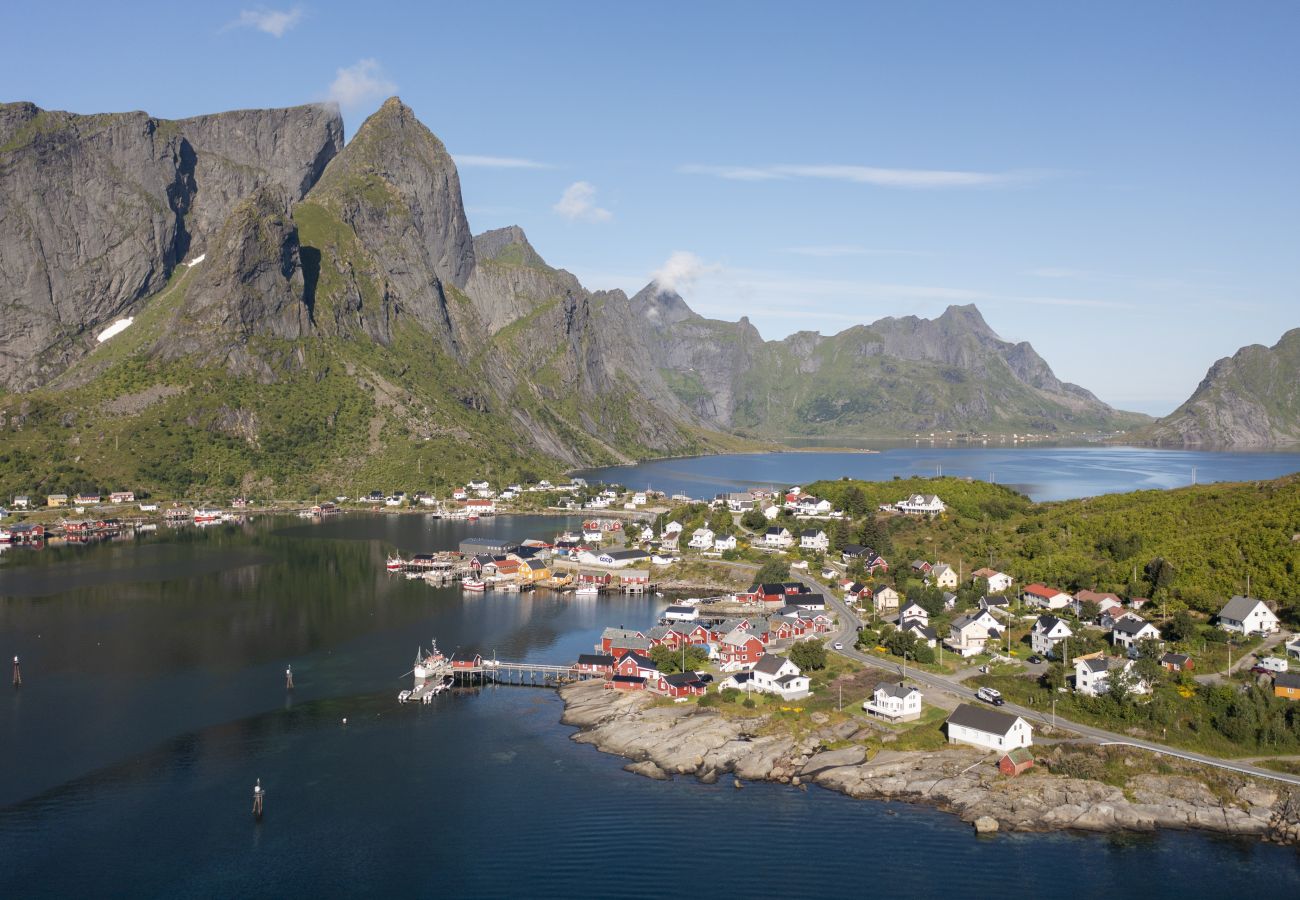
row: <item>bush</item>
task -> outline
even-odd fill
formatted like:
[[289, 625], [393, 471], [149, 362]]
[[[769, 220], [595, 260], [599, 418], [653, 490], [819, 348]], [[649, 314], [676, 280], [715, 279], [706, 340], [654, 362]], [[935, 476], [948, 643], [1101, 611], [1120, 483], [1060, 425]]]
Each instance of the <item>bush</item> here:
[[820, 640], [809, 639], [797, 642], [790, 648], [789, 659], [804, 672], [818, 670], [826, 667], [827, 655], [825, 646]]
[[754, 709], [756, 706], [755, 700], [751, 697], [746, 697], [741, 704], [744, 708], [749, 709]]
[[730, 703], [735, 703], [740, 697], [742, 692], [736, 688], [725, 688], [719, 692], [718, 696], [724, 701]]

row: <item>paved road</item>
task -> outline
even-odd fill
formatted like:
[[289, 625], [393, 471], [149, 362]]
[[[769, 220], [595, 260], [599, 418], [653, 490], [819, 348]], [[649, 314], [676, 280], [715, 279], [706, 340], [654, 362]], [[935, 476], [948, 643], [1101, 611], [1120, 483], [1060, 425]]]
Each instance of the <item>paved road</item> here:
[[[1117, 744], [1135, 747], [1244, 774], [1300, 785], [1300, 777], [1281, 773], [1237, 761], [1176, 749], [1056, 717], [1054, 725], [1105, 745]], [[857, 628], [862, 624], [861, 619], [823, 585], [809, 577], [796, 574], [795, 578], [812, 588], [824, 597], [829, 607], [837, 612], [842, 626], [839, 632], [828, 639], [830, 643], [841, 642], [844, 649], [832, 651], [870, 666], [902, 675], [903, 667], [899, 664], [866, 654], [856, 649]], [[919, 669], [907, 669], [907, 679], [953, 694], [964, 700], [975, 700], [975, 691], [949, 676], [936, 675]], [[1013, 713], [1043, 724], [1052, 724], [1051, 714], [1009, 703], [1000, 708], [1005, 712]]]

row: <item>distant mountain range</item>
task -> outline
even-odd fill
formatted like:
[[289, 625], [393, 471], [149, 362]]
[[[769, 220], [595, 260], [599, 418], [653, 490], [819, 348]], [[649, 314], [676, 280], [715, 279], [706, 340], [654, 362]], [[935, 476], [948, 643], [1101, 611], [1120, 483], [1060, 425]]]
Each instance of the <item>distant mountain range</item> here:
[[[726, 322], [698, 317], [677, 294], [652, 284], [630, 297], [620, 291], [588, 291], [569, 272], [548, 266], [517, 227], [471, 235], [454, 162], [440, 141], [395, 97], [368, 119], [345, 146], [338, 111], [317, 106], [225, 113], [169, 122], [138, 113], [79, 116], [17, 103], [0, 106], [0, 410], [0, 489], [112, 485], [166, 489], [384, 486], [418, 473], [454, 479], [491, 471], [501, 478], [658, 455], [724, 450], [801, 435], [886, 437], [933, 431], [1110, 431], [1142, 426], [1149, 418], [1114, 410], [1080, 387], [1060, 382], [1029, 344], [1000, 340], [973, 306], [951, 307], [937, 319], [889, 318], [830, 336], [804, 332], [766, 342], [748, 321]], [[127, 317], [132, 323], [102, 343], [96, 336]]]
[[1215, 363], [1190, 398], [1177, 409], [1142, 433], [1143, 437], [1159, 443], [1190, 445], [1232, 446], [1271, 446], [1300, 442], [1300, 329], [1292, 329], [1284, 334], [1275, 346], [1250, 345]]

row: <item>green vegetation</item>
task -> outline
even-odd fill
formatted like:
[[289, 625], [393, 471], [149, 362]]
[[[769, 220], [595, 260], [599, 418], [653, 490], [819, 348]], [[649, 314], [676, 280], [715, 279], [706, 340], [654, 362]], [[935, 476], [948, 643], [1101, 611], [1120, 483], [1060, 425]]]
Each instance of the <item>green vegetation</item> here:
[[674, 650], [664, 645], [657, 645], [650, 650], [649, 657], [655, 664], [658, 670], [664, 674], [672, 674], [684, 671], [694, 671], [706, 668], [709, 660], [707, 650], [697, 645], [687, 646], [683, 649]]
[[824, 669], [827, 663], [827, 653], [825, 645], [822, 641], [814, 639], [808, 639], [795, 642], [791, 647], [788, 654], [791, 661], [806, 673]]

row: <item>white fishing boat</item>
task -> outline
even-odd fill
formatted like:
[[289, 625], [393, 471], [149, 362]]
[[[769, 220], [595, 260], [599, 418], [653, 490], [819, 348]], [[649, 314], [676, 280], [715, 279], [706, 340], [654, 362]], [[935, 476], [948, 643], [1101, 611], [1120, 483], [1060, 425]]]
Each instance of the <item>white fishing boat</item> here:
[[215, 523], [221, 520], [222, 514], [221, 510], [205, 508], [199, 508], [194, 510], [193, 515], [193, 521], [197, 524]]
[[479, 579], [470, 578], [462, 580], [461, 584], [462, 590], [473, 592], [483, 592], [486, 588], [486, 583]]
[[401, 571], [407, 563], [398, 555], [387, 557], [386, 564], [387, 571], [392, 572]]
[[591, 597], [599, 596], [599, 588], [594, 585], [585, 585], [577, 588], [574, 592], [576, 596]]

